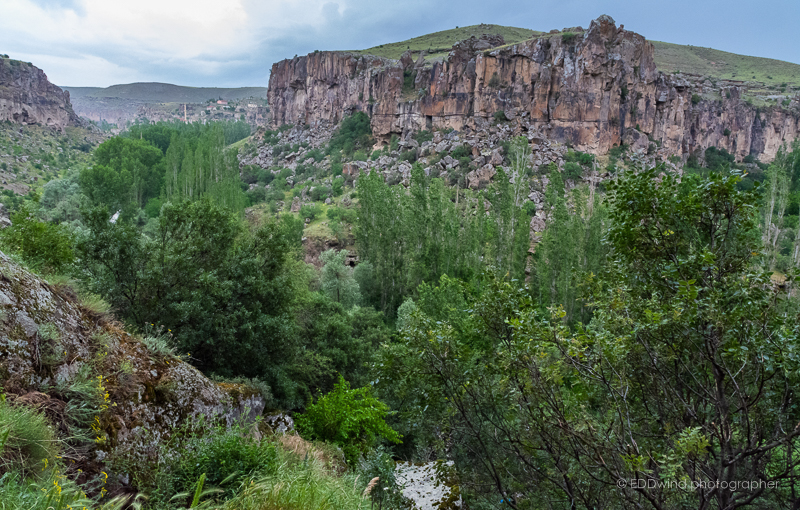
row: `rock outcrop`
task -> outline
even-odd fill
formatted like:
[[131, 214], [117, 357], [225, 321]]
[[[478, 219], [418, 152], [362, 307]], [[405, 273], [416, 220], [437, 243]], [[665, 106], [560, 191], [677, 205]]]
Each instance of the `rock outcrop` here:
[[718, 82], [709, 87], [706, 81], [680, 75], [666, 75], [655, 68], [653, 45], [640, 35], [617, 27], [609, 16], [601, 16], [584, 31], [579, 27], [564, 32], [546, 34], [518, 44], [496, 47], [499, 42], [489, 37], [456, 43], [447, 59], [413, 63], [410, 55], [400, 61], [340, 52], [319, 52], [279, 62], [272, 66], [268, 94], [274, 125], [294, 124], [329, 127], [351, 112], [361, 110], [370, 115], [374, 135], [384, 143], [391, 135], [432, 128], [451, 128], [467, 133], [488, 128], [498, 111], [521, 131], [532, 131], [538, 136], [560, 142], [569, 142], [579, 150], [602, 155], [614, 146], [642, 136], [645, 141], [660, 144], [665, 154], [684, 157], [713, 145], [728, 150], [740, 160], [749, 155], [770, 161], [782, 144], [792, 142], [800, 133], [800, 116], [796, 99], [788, 109], [775, 106], [757, 109], [743, 99], [745, 85], [738, 82]]
[[92, 426], [95, 441], [89, 461], [101, 461], [108, 455], [147, 458], [181, 425], [201, 415], [229, 424], [238, 419], [253, 421], [264, 410], [265, 402], [259, 392], [243, 385], [211, 382], [195, 368], [168, 352], [153, 350], [140, 340], [128, 334], [115, 322], [83, 305], [68, 287], [53, 286], [19, 266], [0, 252], [0, 385], [8, 398], [24, 401], [33, 398], [58, 400], [63, 409], [73, 384], [90, 385], [105, 395], [103, 404], [96, 410], [96, 421]]
[[71, 106], [69, 93], [54, 85], [48, 79], [44, 72], [31, 64], [7, 58], [0, 57], [0, 121], [9, 121], [23, 125], [30, 124], [39, 124], [62, 129], [67, 126], [77, 125], [81, 122]]

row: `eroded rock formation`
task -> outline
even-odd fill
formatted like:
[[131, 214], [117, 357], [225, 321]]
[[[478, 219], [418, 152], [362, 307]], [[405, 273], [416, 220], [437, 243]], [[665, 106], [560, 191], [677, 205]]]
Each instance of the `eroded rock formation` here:
[[70, 101], [69, 93], [52, 84], [42, 70], [28, 63], [6, 58], [0, 58], [0, 121], [9, 121], [20, 124], [38, 124], [55, 127], [61, 129], [67, 126], [80, 124], [78, 116], [74, 113]]
[[728, 150], [740, 160], [751, 154], [765, 161], [771, 160], [781, 145], [795, 139], [800, 132], [800, 117], [795, 99], [790, 110], [778, 107], [758, 109], [743, 101], [742, 83], [718, 81], [709, 91], [702, 81], [679, 75], [664, 75], [655, 67], [653, 46], [640, 35], [617, 27], [609, 16], [601, 16], [585, 30], [544, 35], [515, 45], [495, 47], [500, 43], [489, 36], [457, 44], [444, 61], [414, 62], [410, 56], [399, 61], [340, 52], [319, 52], [278, 62], [272, 66], [268, 96], [275, 125], [287, 124], [332, 125], [352, 111], [360, 110], [370, 114], [374, 135], [384, 142], [392, 135], [421, 129], [450, 128], [467, 132], [485, 129], [500, 111], [522, 131], [534, 130], [538, 136], [575, 145], [577, 149], [601, 155], [620, 143], [660, 143], [665, 153], [686, 156], [713, 145]]

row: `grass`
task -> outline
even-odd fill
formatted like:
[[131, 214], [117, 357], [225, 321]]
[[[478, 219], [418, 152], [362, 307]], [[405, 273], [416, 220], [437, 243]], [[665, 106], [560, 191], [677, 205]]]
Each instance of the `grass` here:
[[445, 30], [421, 36], [398, 42], [384, 44], [363, 50], [355, 51], [351, 53], [374, 55], [392, 59], [399, 59], [405, 51], [411, 50], [414, 58], [418, 57], [420, 51], [426, 51], [433, 58], [447, 53], [455, 43], [473, 36], [479, 37], [483, 34], [499, 34], [503, 36], [506, 44], [517, 43], [531, 38], [542, 33], [533, 30], [522, 28], [488, 24], [481, 24]]
[[44, 415], [29, 407], [23, 405], [15, 406], [6, 401], [4, 394], [0, 400], [0, 472], [18, 471], [24, 476], [39, 475], [47, 471], [49, 467], [55, 464], [59, 449], [57, 440]]
[[688, 46], [656, 41], [652, 41], [655, 48], [655, 61], [659, 70], [668, 73], [676, 71], [697, 74], [719, 79], [763, 82], [768, 85], [780, 85], [784, 83], [795, 86], [800, 86], [800, 65], [773, 59], [740, 55], [713, 49], [693, 46]]
[[279, 451], [279, 464], [275, 473], [253, 481], [245, 485], [236, 497], [226, 502], [225, 510], [364, 510], [370, 508], [370, 500], [363, 493], [366, 480], [360, 480], [355, 474], [348, 473], [338, 476], [330, 471], [323, 461], [313, 455], [306, 455], [302, 458], [292, 453]]

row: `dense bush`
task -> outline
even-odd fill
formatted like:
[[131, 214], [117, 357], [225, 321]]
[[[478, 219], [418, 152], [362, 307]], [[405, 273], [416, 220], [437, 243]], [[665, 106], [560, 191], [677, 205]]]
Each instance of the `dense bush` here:
[[20, 254], [27, 264], [33, 268], [47, 272], [57, 272], [61, 271], [74, 260], [73, 244], [71, 235], [65, 227], [40, 221], [36, 218], [33, 205], [29, 202], [11, 217], [12, 226], [0, 231], [0, 239], [8, 250]]
[[328, 150], [328, 154], [339, 151], [349, 156], [359, 149], [366, 150], [370, 148], [374, 143], [371, 134], [372, 134], [369, 117], [363, 112], [358, 111], [343, 119], [338, 129], [333, 135], [329, 143]]
[[223, 481], [227, 482], [225, 486], [227, 496], [232, 496], [243, 478], [274, 473], [276, 469], [277, 453], [274, 445], [266, 441], [259, 441], [253, 438], [248, 427], [242, 424], [236, 424], [231, 427], [220, 426], [200, 436], [194, 437], [181, 446], [181, 454], [177, 459], [175, 470], [175, 491], [193, 493], [196, 484], [201, 475], [205, 474], [205, 483], [211, 486], [219, 486]]
[[308, 219], [312, 221], [318, 217], [321, 213], [322, 209], [317, 203], [312, 203], [301, 206], [299, 214], [301, 218]]
[[339, 381], [331, 392], [323, 396], [307, 407], [306, 412], [296, 418], [296, 426], [302, 435], [310, 439], [319, 439], [339, 445], [344, 449], [348, 462], [352, 466], [358, 457], [360, 451], [375, 444], [381, 438], [394, 443], [400, 443], [400, 435], [386, 424], [385, 420], [389, 412], [388, 406], [373, 397], [368, 387], [352, 389], [347, 381], [340, 376]]
[[583, 171], [581, 165], [575, 162], [566, 162], [564, 166], [564, 177], [567, 179], [577, 180], [582, 178], [582, 173]]

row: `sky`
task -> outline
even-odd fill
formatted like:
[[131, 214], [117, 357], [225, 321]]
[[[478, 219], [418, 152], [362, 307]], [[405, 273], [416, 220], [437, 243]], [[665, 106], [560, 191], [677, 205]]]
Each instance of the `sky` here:
[[588, 27], [591, 20], [606, 13], [620, 24], [653, 40], [708, 47], [735, 53], [779, 59], [800, 64], [800, 0], [615, 0], [404, 0], [382, 1], [356, 0], [0, 0], [0, 52], [41, 67], [53, 83], [63, 86], [108, 86], [112, 84], [155, 81], [191, 86], [237, 87], [242, 86], [267, 86], [272, 63], [316, 50], [362, 49], [461, 26], [487, 23], [521, 27], [544, 31], [576, 26]]

